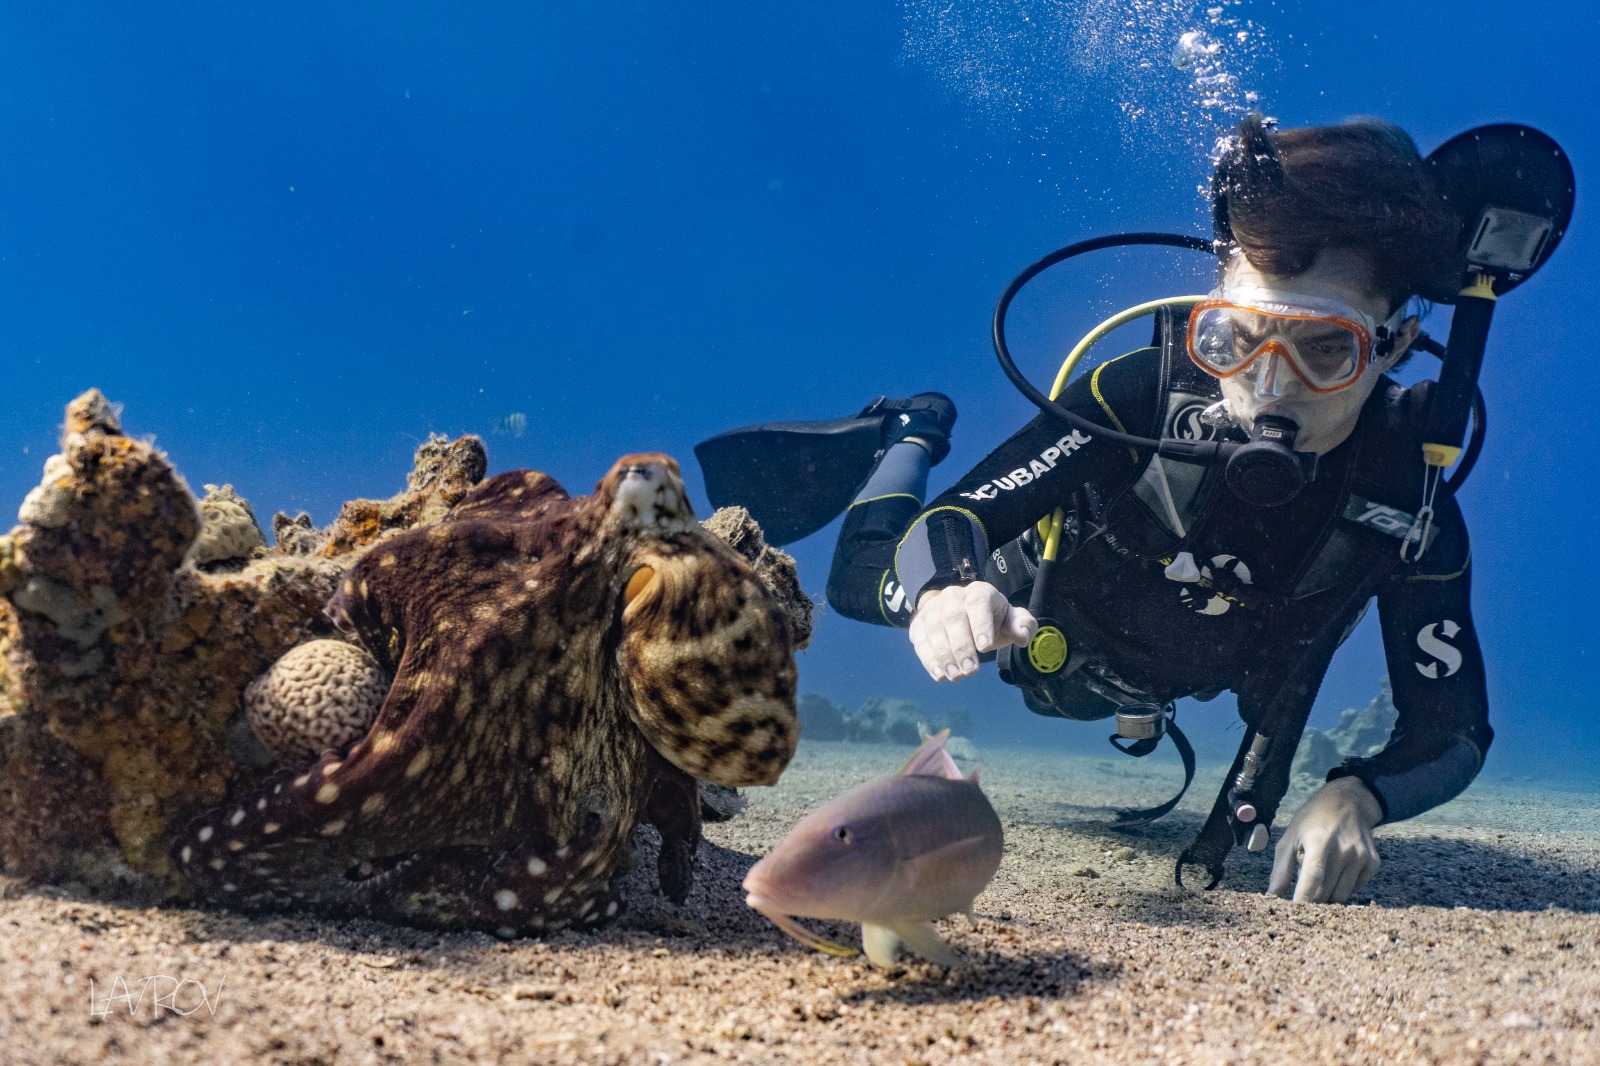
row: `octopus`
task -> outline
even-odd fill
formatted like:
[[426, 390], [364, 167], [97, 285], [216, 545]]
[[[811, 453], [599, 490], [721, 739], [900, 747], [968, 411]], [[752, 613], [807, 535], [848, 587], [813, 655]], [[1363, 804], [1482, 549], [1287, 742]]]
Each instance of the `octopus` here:
[[480, 929], [507, 938], [604, 925], [625, 909], [613, 880], [626, 862], [634, 829], [649, 822], [662, 836], [657, 875], [665, 895], [681, 903], [690, 889], [701, 822], [699, 780], [729, 787], [773, 783], [792, 757], [798, 736], [793, 646], [786, 614], [743, 558], [696, 522], [674, 460], [648, 452], [620, 458], [589, 496], [571, 497], [545, 473], [513, 470], [481, 482], [441, 522], [382, 540], [350, 570], [325, 608], [331, 620], [393, 677], [376, 717], [358, 740], [272, 774], [233, 802], [201, 814], [170, 841], [170, 855], [195, 897], [244, 910], [304, 910], [440, 929]]

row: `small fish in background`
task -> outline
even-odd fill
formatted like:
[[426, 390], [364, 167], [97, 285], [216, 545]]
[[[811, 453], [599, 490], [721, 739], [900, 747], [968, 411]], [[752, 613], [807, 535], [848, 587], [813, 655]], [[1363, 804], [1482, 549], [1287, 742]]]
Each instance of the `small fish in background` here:
[[497, 422], [492, 431], [493, 435], [502, 435], [520, 438], [527, 431], [528, 421], [526, 414], [519, 412], [513, 412]]
[[939, 937], [931, 922], [960, 910], [970, 916], [973, 902], [994, 876], [1002, 859], [1003, 837], [999, 817], [977, 784], [977, 770], [965, 779], [944, 747], [947, 730], [927, 738], [896, 775], [846, 791], [803, 818], [771, 853], [756, 863], [743, 882], [748, 904], [802, 944], [833, 955], [855, 955], [856, 951], [816, 936], [793, 919], [803, 917], [861, 922], [865, 953], [876, 966], [892, 967], [899, 945], [948, 968], [962, 965], [961, 957]]

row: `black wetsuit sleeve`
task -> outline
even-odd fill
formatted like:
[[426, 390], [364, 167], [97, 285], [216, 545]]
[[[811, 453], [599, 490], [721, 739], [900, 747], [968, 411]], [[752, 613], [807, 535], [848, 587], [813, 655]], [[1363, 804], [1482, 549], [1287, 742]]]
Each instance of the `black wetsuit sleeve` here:
[[[1070, 499], [1086, 483], [1095, 482], [1106, 496], [1117, 491], [1141, 469], [1143, 457], [1129, 449], [1040, 414], [923, 509], [900, 542], [895, 561], [897, 576], [913, 606], [924, 591], [970, 582], [982, 574], [989, 550], [1011, 540]], [[1073, 381], [1062, 396], [1066, 408], [1102, 426], [1148, 436], [1159, 408], [1159, 352], [1148, 348], [1117, 359]]]
[[1494, 734], [1489, 724], [1485, 671], [1470, 608], [1470, 549], [1464, 522], [1453, 498], [1438, 504], [1440, 534], [1416, 570], [1396, 578], [1378, 597], [1382, 636], [1398, 719], [1387, 747], [1369, 758], [1350, 758], [1328, 778], [1355, 774], [1369, 784], [1383, 806], [1385, 823], [1409, 818], [1453, 799], [1469, 785], [1477, 773]]

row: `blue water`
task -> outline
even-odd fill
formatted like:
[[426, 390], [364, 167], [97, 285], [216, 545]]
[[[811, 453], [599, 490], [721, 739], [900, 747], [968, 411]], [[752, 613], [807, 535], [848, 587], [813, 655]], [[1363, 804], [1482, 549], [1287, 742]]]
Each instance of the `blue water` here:
[[[1474, 124], [1517, 120], [1550, 132], [1571, 154], [1581, 185], [1576, 223], [1551, 263], [1499, 308], [1483, 380], [1494, 428], [1464, 501], [1475, 542], [1475, 603], [1499, 733], [1490, 768], [1591, 779], [1600, 764], [1600, 546], [1594, 458], [1600, 363], [1592, 354], [1595, 236], [1585, 195], [1600, 176], [1596, 9], [1576, 0], [1514, 6], [1482, 18], [1454, 4], [1248, 2], [1220, 6], [1106, 0], [639, 4], [310, 2], [112, 4], [0, 4], [0, 507], [10, 509], [37, 480], [66, 400], [93, 384], [124, 405], [128, 431], [153, 435], [192, 484], [232, 482], [261, 515], [304, 509], [325, 523], [345, 498], [397, 491], [415, 445], [430, 432], [486, 434], [493, 470], [537, 466], [582, 491], [622, 452], [660, 448], [683, 459], [703, 511], [692, 443], [738, 423], [847, 414], [875, 395], [941, 388], [963, 409], [952, 457], [933, 474], [937, 490], [1031, 413], [994, 367], [986, 336], [994, 297], [1019, 267], [1058, 244], [1110, 230], [1203, 230], [1206, 153], [1248, 91], [1287, 126], [1372, 114], [1405, 126], [1425, 151]], [[901, 635], [824, 614], [803, 664], [803, 686], [848, 704], [878, 693], [974, 708], [979, 742], [1102, 744], [1103, 728], [1033, 720], [993, 676], [951, 687], [926, 680]], [[1034, 376], [1106, 310], [1195, 285], [1196, 263], [1114, 257], [1052, 281], [1018, 319]], [[1370, 699], [1384, 670], [1374, 618], [1346, 646], [1323, 687], [1314, 724]], [[1176, 69], [1171, 51], [1189, 29], [1211, 32], [1223, 47], [1204, 71]], [[820, 594], [834, 529], [795, 546], [804, 580]], [[1191, 718], [1225, 745], [1232, 713], [1220, 702]], [[1211, 106], [1198, 76], [1232, 76]], [[517, 411], [528, 419], [522, 436], [491, 432]], [[1427, 323], [1443, 337], [1448, 308]]]

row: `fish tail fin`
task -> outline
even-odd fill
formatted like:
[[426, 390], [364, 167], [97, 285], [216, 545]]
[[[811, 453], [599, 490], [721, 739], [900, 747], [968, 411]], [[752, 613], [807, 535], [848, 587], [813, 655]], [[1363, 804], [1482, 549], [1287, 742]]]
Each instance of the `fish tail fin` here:
[[900, 923], [893, 927], [893, 932], [908, 949], [931, 961], [948, 968], [960, 968], [966, 961], [938, 935], [930, 921]]
[[863, 944], [867, 957], [873, 964], [887, 969], [893, 967], [900, 939], [895, 930], [885, 926], [865, 922], [862, 927]]

